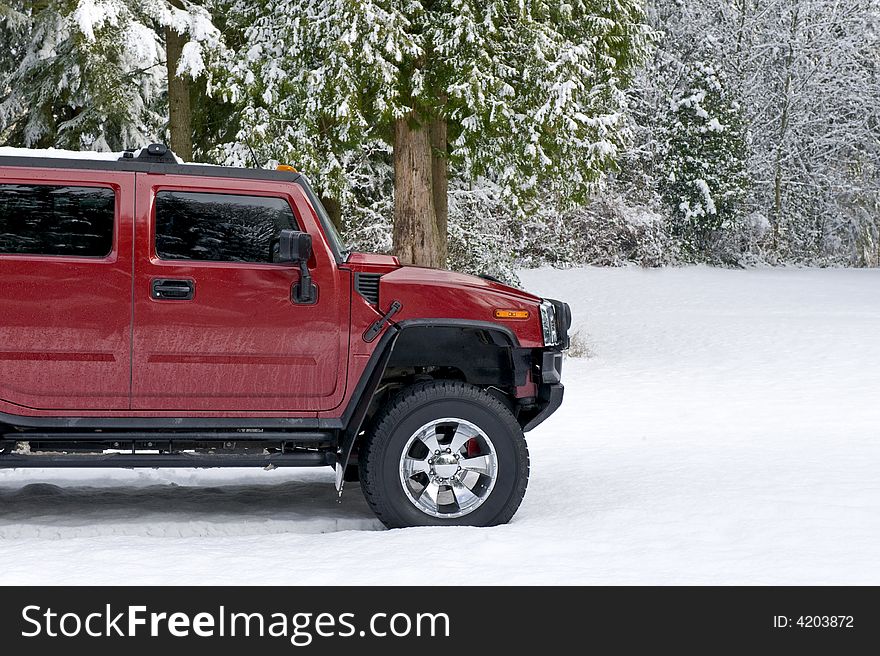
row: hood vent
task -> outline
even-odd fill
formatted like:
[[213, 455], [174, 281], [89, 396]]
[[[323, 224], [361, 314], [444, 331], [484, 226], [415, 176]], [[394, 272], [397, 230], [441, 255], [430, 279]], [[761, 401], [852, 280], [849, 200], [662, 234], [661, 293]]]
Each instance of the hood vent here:
[[381, 274], [365, 273], [355, 273], [355, 289], [362, 297], [370, 303], [375, 305], [379, 305], [379, 283]]

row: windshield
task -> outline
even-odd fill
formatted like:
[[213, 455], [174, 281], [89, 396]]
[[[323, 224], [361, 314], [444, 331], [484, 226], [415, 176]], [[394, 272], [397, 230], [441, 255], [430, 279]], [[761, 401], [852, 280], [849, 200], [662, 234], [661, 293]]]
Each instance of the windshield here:
[[331, 247], [337, 259], [340, 263], [345, 261], [348, 257], [350, 253], [350, 248], [346, 246], [337, 228], [332, 221], [323, 205], [311, 186], [308, 180], [304, 175], [300, 175], [296, 182], [301, 185], [314, 208], [318, 216]]

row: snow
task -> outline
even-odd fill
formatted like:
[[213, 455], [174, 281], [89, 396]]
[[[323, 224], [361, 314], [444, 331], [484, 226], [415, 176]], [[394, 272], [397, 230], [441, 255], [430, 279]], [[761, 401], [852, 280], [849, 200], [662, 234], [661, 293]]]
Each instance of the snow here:
[[[112, 152], [100, 151], [79, 151], [51, 148], [41, 149], [23, 148], [0, 146], [0, 157], [31, 157], [103, 161], [118, 161], [123, 155], [123, 151]], [[213, 166], [212, 164], [206, 164], [195, 162], [184, 162], [178, 157], [174, 155], [178, 164], [188, 165]], [[143, 149], [135, 149], [131, 151], [134, 159], [138, 157]]]
[[707, 182], [703, 179], [694, 179], [694, 184], [697, 188], [703, 197], [703, 205], [705, 213], [712, 215], [717, 214], [716, 206], [712, 197], [712, 195]]
[[[571, 302], [575, 327], [592, 356], [565, 362], [566, 400], [558, 413], [529, 435], [533, 474], [524, 504], [510, 525], [492, 528], [382, 530], [354, 484], [336, 504], [331, 470], [0, 471], [0, 551], [8, 565], [0, 570], [1, 584], [221, 584], [445, 583], [670, 584], [879, 584], [876, 548], [880, 537], [880, 403], [880, 306], [878, 270], [757, 269], [745, 271], [702, 269], [589, 269], [521, 271], [526, 289]], [[437, 563], [443, 563], [443, 577], [431, 575]]]
[[122, 157], [122, 152], [109, 152], [79, 151], [51, 148], [41, 149], [21, 148], [0, 146], [0, 156], [9, 157], [36, 157], [89, 160], [115, 161]]
[[114, 3], [96, 2], [92, 0], [80, 0], [78, 5], [72, 16], [74, 22], [78, 25], [79, 29], [88, 42], [95, 43], [95, 31], [100, 29], [106, 24], [113, 26], [118, 25], [120, 7]]
[[724, 127], [717, 118], [714, 117], [704, 126], [703, 131], [718, 132], [724, 132]]
[[178, 75], [188, 75], [195, 79], [202, 75], [206, 70], [206, 66], [202, 54], [200, 45], [194, 41], [190, 41], [183, 46], [177, 72]]

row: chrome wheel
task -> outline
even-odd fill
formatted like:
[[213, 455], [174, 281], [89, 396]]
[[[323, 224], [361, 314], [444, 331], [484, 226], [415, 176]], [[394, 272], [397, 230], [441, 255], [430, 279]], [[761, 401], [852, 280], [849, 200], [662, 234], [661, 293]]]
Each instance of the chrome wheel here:
[[458, 418], [441, 418], [425, 424], [410, 437], [402, 452], [399, 469], [401, 484], [410, 502], [427, 515], [442, 518], [455, 518], [469, 514], [482, 505], [490, 495], [497, 479], [498, 463], [494, 445], [486, 433], [473, 423]]

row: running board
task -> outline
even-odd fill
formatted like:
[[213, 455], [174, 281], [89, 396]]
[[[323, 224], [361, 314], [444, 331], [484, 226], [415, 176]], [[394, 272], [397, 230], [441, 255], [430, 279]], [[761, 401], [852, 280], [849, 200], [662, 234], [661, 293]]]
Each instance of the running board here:
[[84, 455], [44, 454], [20, 454], [16, 453], [0, 454], [0, 469], [35, 468], [95, 467], [100, 468], [164, 468], [168, 467], [191, 468], [252, 467], [315, 467], [332, 465], [336, 460], [333, 452], [311, 452], [254, 455], [248, 454], [200, 454], [196, 453], [162, 454], [104, 454]]
[[266, 431], [222, 432], [200, 431], [192, 432], [184, 431], [178, 432], [160, 431], [154, 432], [141, 431], [137, 432], [13, 432], [0, 435], [3, 439], [17, 442], [30, 441], [40, 442], [61, 441], [116, 442], [130, 443], [134, 441], [214, 441], [233, 442], [256, 441], [278, 441], [303, 443], [324, 442], [333, 440], [333, 434], [329, 432]]

